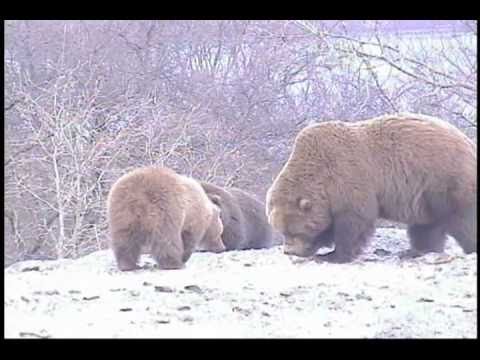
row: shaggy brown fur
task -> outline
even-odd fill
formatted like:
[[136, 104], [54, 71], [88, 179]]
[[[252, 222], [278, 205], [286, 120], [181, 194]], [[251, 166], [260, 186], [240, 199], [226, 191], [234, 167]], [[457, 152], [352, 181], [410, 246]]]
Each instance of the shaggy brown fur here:
[[223, 251], [224, 247], [220, 238], [223, 228], [220, 218], [220, 211], [208, 198], [199, 183], [192, 179], [178, 174], [168, 168], [152, 167], [145, 167], [133, 171], [121, 177], [113, 186], [110, 191], [107, 202], [107, 208], [109, 227], [111, 238], [111, 244], [120, 270], [130, 270], [138, 268], [137, 262], [143, 247], [148, 248], [160, 268], [167, 269], [181, 268], [201, 242], [218, 251]]
[[[221, 210], [221, 217], [224, 229], [222, 236], [222, 240], [227, 250], [257, 249], [264, 248], [268, 248], [273, 245], [272, 236], [272, 229], [267, 220], [264, 204], [245, 191], [233, 187], [223, 188], [207, 182], [201, 182], [202, 186], [209, 197]], [[206, 248], [203, 250], [210, 250]]]
[[466, 253], [476, 252], [476, 197], [477, 187], [476, 172], [477, 166], [476, 145], [455, 127], [441, 120], [421, 115], [404, 113], [396, 115], [390, 115], [353, 123], [331, 121], [307, 127], [298, 134], [290, 158], [267, 193], [267, 211], [270, 223], [286, 236], [285, 253], [301, 256], [312, 256], [321, 246], [335, 243], [335, 251], [320, 258], [333, 262], [349, 262], [357, 256], [374, 230], [375, 220], [379, 217], [407, 224], [412, 252], [417, 254], [432, 251], [439, 252], [443, 250], [447, 233], [454, 238]]

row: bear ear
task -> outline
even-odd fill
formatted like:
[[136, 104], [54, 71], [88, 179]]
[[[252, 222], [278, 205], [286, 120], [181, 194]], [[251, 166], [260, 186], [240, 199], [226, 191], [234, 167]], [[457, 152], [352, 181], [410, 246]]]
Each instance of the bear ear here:
[[310, 200], [309, 199], [301, 198], [299, 201], [299, 206], [301, 210], [306, 211], [310, 210], [312, 208], [312, 204]]
[[219, 195], [213, 194], [210, 195], [210, 200], [215, 204], [218, 206], [220, 206], [220, 199], [221, 199]]

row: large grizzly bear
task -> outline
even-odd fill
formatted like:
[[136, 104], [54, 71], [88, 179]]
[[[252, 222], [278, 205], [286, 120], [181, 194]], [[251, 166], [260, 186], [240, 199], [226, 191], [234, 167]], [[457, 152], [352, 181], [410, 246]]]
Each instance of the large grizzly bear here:
[[[256, 199], [253, 195], [235, 187], [223, 188], [208, 182], [201, 182], [201, 185], [212, 202], [220, 208], [220, 214], [223, 226], [222, 240], [225, 246], [226, 250], [235, 250], [270, 248], [273, 244], [272, 237], [272, 229], [268, 222], [265, 210], [265, 204]], [[210, 250], [207, 246], [203, 250]]]
[[198, 182], [193, 179], [177, 174], [171, 169], [159, 167], [143, 167], [135, 170], [123, 176], [113, 185], [108, 196], [107, 205], [107, 213], [112, 246], [119, 270], [125, 271], [138, 268], [137, 262], [143, 249], [148, 248], [161, 269], [174, 269], [181, 268], [201, 242], [218, 251], [223, 251], [224, 247], [220, 237], [223, 230], [218, 207], [210, 201]]
[[286, 236], [284, 253], [307, 257], [313, 255], [322, 246], [335, 244], [335, 251], [318, 258], [326, 261], [340, 263], [349, 262], [357, 256], [374, 230], [375, 220], [379, 217], [407, 224], [411, 246], [408, 252], [411, 257], [430, 251], [439, 252], [443, 250], [447, 234], [453, 236], [466, 253], [476, 252], [476, 222], [477, 166], [476, 145], [458, 129], [444, 121], [423, 115], [403, 113], [352, 123], [336, 121], [326, 122], [307, 127], [297, 135], [292, 153], [267, 193], [267, 212], [270, 224]]

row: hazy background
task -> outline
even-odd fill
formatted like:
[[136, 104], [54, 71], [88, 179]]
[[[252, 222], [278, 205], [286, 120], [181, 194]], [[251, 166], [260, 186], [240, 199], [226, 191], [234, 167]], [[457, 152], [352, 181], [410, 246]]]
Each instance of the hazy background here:
[[142, 165], [161, 164], [186, 174], [222, 185], [234, 185], [255, 193], [260, 199], [288, 157], [296, 133], [309, 122], [335, 119], [352, 121], [398, 111], [419, 112], [440, 117], [456, 125], [476, 141], [477, 91], [477, 21], [152, 21], [16, 21], [5, 21], [5, 205], [5, 265], [22, 259], [76, 257], [107, 246], [105, 199], [111, 185], [123, 173]]

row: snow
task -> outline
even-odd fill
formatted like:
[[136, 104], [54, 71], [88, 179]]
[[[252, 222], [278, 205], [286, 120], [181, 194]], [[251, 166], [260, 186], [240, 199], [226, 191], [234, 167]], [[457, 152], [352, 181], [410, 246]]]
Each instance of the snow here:
[[5, 338], [46, 337], [65, 338], [342, 338], [477, 338], [477, 254], [465, 255], [451, 238], [444, 254], [430, 254], [414, 259], [399, 259], [397, 252], [409, 247], [404, 230], [380, 228], [364, 254], [352, 264], [332, 264], [307, 261], [284, 255], [280, 246], [262, 250], [231, 251], [219, 254], [196, 252], [182, 270], [158, 270], [150, 256], [144, 254], [141, 261], [144, 268], [133, 272], [118, 272], [111, 250], [99, 251], [76, 260], [46, 261], [28, 261], [15, 264], [5, 270]]

